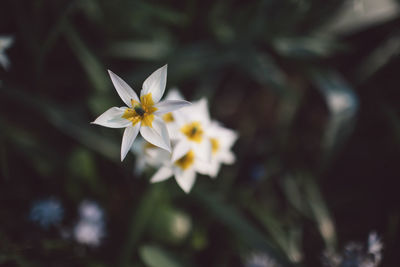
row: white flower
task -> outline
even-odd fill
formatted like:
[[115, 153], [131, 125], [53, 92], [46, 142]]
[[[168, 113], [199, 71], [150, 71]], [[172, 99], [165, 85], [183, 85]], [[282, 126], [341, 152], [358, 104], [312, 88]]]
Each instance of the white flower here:
[[100, 245], [101, 240], [104, 236], [104, 229], [103, 224], [90, 222], [90, 221], [83, 220], [78, 222], [74, 229], [73, 234], [76, 241], [83, 244], [92, 246], [96, 246]]
[[153, 183], [158, 182], [164, 181], [172, 176], [174, 176], [178, 184], [184, 192], [189, 193], [194, 184], [196, 177], [196, 172], [203, 174], [207, 174], [207, 165], [198, 158], [193, 149], [190, 149], [187, 153], [181, 156], [178, 160], [172, 161], [165, 161], [163, 166], [154, 174], [150, 181]]
[[103, 211], [98, 204], [92, 201], [84, 200], [79, 206], [79, 210], [80, 218], [73, 230], [73, 235], [76, 241], [83, 244], [91, 246], [96, 246], [100, 245], [101, 241], [105, 234], [105, 229], [104, 216]]
[[122, 140], [121, 151], [121, 161], [123, 160], [130, 149], [139, 131], [145, 140], [154, 145], [171, 152], [170, 141], [167, 128], [161, 116], [166, 113], [181, 108], [190, 104], [189, 102], [182, 100], [168, 100], [159, 102], [165, 90], [167, 74], [167, 64], [153, 73], [144, 81], [140, 95], [140, 101], [137, 95], [130, 86], [114, 73], [109, 71], [110, 76], [116, 90], [122, 100], [129, 107], [115, 107], [111, 108], [98, 117], [93, 123], [107, 127], [114, 128], [125, 128]]
[[228, 164], [233, 164], [235, 161], [235, 155], [232, 153], [231, 148], [235, 142], [237, 140], [238, 136], [236, 132], [227, 128], [223, 127], [217, 122], [213, 121], [210, 125], [208, 131], [208, 136], [210, 139], [212, 147], [212, 155], [210, 164], [208, 170], [208, 174], [213, 178], [215, 178], [219, 171], [221, 163]]
[[207, 136], [207, 132], [210, 122], [210, 117], [209, 117], [207, 100], [204, 98], [183, 109], [179, 112], [174, 112], [174, 118], [179, 129], [178, 134], [177, 132], [178, 140], [173, 151], [171, 160], [174, 162], [184, 156], [191, 150], [194, 152], [199, 159], [205, 162], [210, 162], [212, 149], [210, 140]]
[[8, 58], [5, 54], [5, 50], [9, 48], [12, 44], [14, 40], [13, 37], [7, 36], [1, 36], [0, 39], [0, 65], [1, 65], [7, 70], [9, 66], [9, 62]]

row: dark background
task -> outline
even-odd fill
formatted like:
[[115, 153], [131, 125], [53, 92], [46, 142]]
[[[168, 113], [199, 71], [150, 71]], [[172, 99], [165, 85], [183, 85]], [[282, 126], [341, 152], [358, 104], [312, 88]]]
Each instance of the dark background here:
[[[255, 252], [264, 253], [285, 266], [321, 266], [322, 252], [329, 249], [339, 251], [350, 241], [365, 242], [370, 232], [375, 231], [382, 237], [384, 245], [382, 266], [398, 266], [400, 209], [399, 178], [400, 152], [399, 69], [400, 29], [399, 6], [396, 1], [323, 1], [311, 0], [219, 1], [41, 0], [1, 0], [0, 5], [0, 35], [13, 35], [14, 45], [6, 51], [11, 63], [10, 70], [0, 70], [0, 266], [248, 266], [248, 256]], [[241, 135], [234, 148], [237, 160], [233, 166], [223, 166], [216, 181], [199, 175], [193, 191], [186, 196], [173, 179], [157, 184], [148, 183], [152, 169], [140, 175], [133, 175], [135, 156], [131, 153], [121, 164], [119, 154], [122, 131], [88, 124], [109, 107], [122, 105], [105, 70], [111, 69], [138, 91], [147, 76], [165, 63], [169, 63], [167, 88], [177, 86], [189, 102], [207, 96], [212, 117]], [[95, 200], [104, 211], [106, 228], [102, 243], [96, 247], [83, 245], [61, 234], [61, 229], [72, 229], [78, 218], [78, 204], [85, 199]], [[58, 199], [64, 207], [64, 217], [58, 225], [43, 229], [28, 218], [34, 201], [49, 197]], [[172, 218], [183, 217], [191, 223], [189, 231], [178, 237], [171, 234]], [[377, 19], [372, 15], [382, 9], [387, 11]]]

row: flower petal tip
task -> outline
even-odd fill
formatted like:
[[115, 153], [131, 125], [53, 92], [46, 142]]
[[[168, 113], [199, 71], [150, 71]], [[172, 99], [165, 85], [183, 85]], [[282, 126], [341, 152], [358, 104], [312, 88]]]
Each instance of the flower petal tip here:
[[183, 189], [182, 187], [182, 191], [183, 190], [185, 194], [189, 194], [191, 190], [192, 189]]

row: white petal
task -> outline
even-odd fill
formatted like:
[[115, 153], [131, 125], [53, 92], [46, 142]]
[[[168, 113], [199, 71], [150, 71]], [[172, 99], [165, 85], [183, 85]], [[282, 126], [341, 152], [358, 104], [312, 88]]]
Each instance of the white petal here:
[[167, 151], [163, 149], [156, 147], [158, 148], [147, 148], [145, 151], [145, 155], [146, 161], [149, 166], [155, 167], [157, 168], [166, 163], [168, 163], [170, 162], [171, 154]]
[[95, 121], [91, 122], [92, 124], [96, 124], [107, 127], [112, 128], [124, 128], [129, 126], [132, 125], [132, 122], [121, 117], [126, 109], [127, 108], [122, 108], [112, 107], [99, 116]]
[[140, 122], [134, 126], [130, 126], [125, 129], [123, 135], [121, 149], [121, 161], [122, 161], [130, 150], [135, 139], [139, 131], [140, 127]]
[[171, 141], [180, 139], [181, 135], [182, 136], [179, 130], [179, 128], [177, 124], [176, 124], [174, 120], [173, 122], [166, 122], [167, 127], [169, 135]]
[[187, 154], [190, 149], [191, 148], [189, 143], [187, 141], [183, 140], [182, 140], [178, 142], [174, 148], [171, 159], [172, 162], [174, 162], [179, 159], [183, 157], [183, 156]]
[[192, 169], [190, 169], [183, 172], [181, 172], [175, 173], [175, 178], [178, 184], [183, 190], [185, 193], [189, 193], [194, 184], [196, 178], [196, 174], [194, 170]]
[[233, 164], [235, 161], [235, 155], [230, 151], [225, 151], [223, 152], [219, 155], [220, 161], [226, 164]]
[[170, 141], [167, 128], [163, 120], [157, 116], [154, 116], [154, 119], [152, 123], [152, 127], [145, 126], [141, 127], [140, 132], [144, 139], [150, 143], [166, 150], [171, 153], [171, 148]]
[[182, 111], [189, 113], [191, 121], [200, 121], [204, 124], [206, 124], [210, 123], [210, 118], [208, 108], [208, 102], [206, 98], [203, 98], [199, 100], [194, 102], [193, 103], [193, 104], [188, 107], [187, 107]]
[[133, 99], [137, 101], [139, 101], [138, 97], [137, 95], [129, 85], [118, 76], [112, 72], [113, 71], [108, 70], [110, 76], [113, 84], [116, 90], [120, 97], [127, 106], [131, 107], [131, 99]]
[[191, 121], [190, 118], [190, 110], [188, 110], [192, 105], [188, 106], [187, 106], [174, 112], [173, 113], [174, 121], [179, 128], [188, 123]]
[[211, 160], [212, 152], [212, 148], [210, 140], [207, 138], [205, 138], [200, 144], [194, 143], [193, 147], [195, 151], [194, 151], [196, 155], [201, 160], [206, 162], [210, 162]]
[[211, 169], [210, 169], [209, 173], [211, 178], [215, 179], [218, 175], [221, 165], [222, 164], [218, 163], [212, 166], [214, 167]]
[[152, 183], [163, 181], [167, 179], [173, 175], [173, 172], [171, 168], [169, 167], [163, 166], [153, 175], [150, 181]]
[[157, 115], [161, 115], [181, 108], [186, 106], [191, 105], [191, 103], [187, 101], [183, 100], [164, 100], [153, 106], [157, 108], [157, 111], [153, 114]]
[[214, 162], [206, 162], [197, 159], [194, 164], [194, 167], [195, 171], [201, 174], [206, 175], [210, 175], [210, 168], [212, 167], [212, 163]]
[[[220, 169], [221, 164], [220, 163], [218, 160], [212, 160], [211, 164], [209, 164], [208, 169], [207, 167], [208, 175], [212, 178], [216, 178], [216, 176], [217, 176]], [[198, 167], [197, 165], [196, 167]]]
[[144, 81], [143, 86], [141, 92], [141, 96], [151, 93], [154, 103], [156, 103], [160, 100], [164, 93], [166, 85], [167, 73], [167, 65], [164, 65], [164, 66], [160, 68], [154, 72]]

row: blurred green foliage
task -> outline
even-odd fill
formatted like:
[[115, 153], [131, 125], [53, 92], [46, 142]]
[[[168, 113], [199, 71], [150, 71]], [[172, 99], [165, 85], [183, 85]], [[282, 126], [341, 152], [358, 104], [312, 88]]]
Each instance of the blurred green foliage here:
[[[399, 77], [399, 7], [396, 1], [379, 1], [379, 8], [391, 11], [379, 16], [371, 15], [377, 8], [370, 1], [306, 0], [215, 1], [51, 0], [4, 0], [0, 7], [0, 35], [14, 35], [14, 45], [6, 52], [11, 62], [10, 71], [0, 70], [0, 219], [0, 265], [8, 266], [245, 266], [249, 253], [262, 251], [285, 266], [320, 266], [322, 251], [334, 251], [350, 240], [364, 240], [372, 229], [383, 235], [385, 246], [383, 266], [398, 266], [400, 209], [396, 181], [399, 177], [400, 142]], [[223, 167], [216, 181], [200, 176], [192, 193], [186, 196], [172, 180], [154, 185], [148, 182], [149, 173], [133, 175], [134, 158], [131, 154], [123, 163], [119, 162], [121, 132], [90, 125], [91, 121], [107, 108], [121, 104], [105, 70], [113, 69], [138, 91], [143, 80], [153, 71], [165, 63], [169, 64], [167, 87], [177, 86], [189, 101], [204, 96], [208, 97], [212, 117], [239, 132], [240, 138], [234, 150], [238, 159], [234, 165]], [[95, 200], [105, 209], [107, 235], [98, 248], [77, 244], [68, 234], [77, 220], [77, 206], [84, 199]], [[29, 209], [34, 201], [49, 196], [59, 197], [65, 208], [65, 217], [61, 225], [45, 231], [28, 220]], [[364, 3], [361, 10], [355, 2]]]

